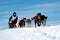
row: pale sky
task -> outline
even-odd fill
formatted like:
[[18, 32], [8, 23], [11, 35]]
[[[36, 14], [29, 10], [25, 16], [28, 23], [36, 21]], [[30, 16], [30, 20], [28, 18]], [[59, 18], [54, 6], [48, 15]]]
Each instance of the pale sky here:
[[[18, 17], [19, 17], [19, 20], [21, 20], [23, 17], [30, 18], [36, 15], [35, 15], [40, 12], [45, 15], [48, 16], [47, 25], [49, 25], [49, 23], [55, 23], [58, 24], [58, 23], [55, 22], [60, 22], [60, 0], [0, 0], [0, 29], [8, 29], [9, 27], [8, 27], [8, 20], [9, 18], [12, 14], [15, 11], [17, 14]], [[59, 24], [60, 24], [60, 23]]]

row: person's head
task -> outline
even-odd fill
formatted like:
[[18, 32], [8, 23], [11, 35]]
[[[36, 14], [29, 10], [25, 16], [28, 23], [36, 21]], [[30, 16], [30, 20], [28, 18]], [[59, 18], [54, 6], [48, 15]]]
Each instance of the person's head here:
[[14, 12], [13, 14], [14, 18], [16, 16], [16, 12]]
[[40, 14], [42, 13], [37, 13], [38, 16], [42, 15]]

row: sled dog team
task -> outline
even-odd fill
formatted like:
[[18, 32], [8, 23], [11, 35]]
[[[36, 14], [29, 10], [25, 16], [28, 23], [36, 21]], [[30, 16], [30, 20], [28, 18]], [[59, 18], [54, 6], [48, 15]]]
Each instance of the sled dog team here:
[[40, 14], [42, 13], [37, 13], [37, 15], [36, 15], [30, 19], [22, 18], [24, 19], [21, 19], [18, 23], [18, 15], [17, 17], [16, 12], [13, 12], [13, 14], [10, 18], [9, 16], [9, 23], [8, 21], [9, 27], [10, 28], [16, 28], [17, 26], [20, 27], [25, 27], [25, 26], [27, 22], [28, 27], [30, 27], [32, 22], [33, 21], [35, 25], [35, 28], [37, 26], [41, 26], [41, 25], [45, 26], [46, 24], [47, 16]]

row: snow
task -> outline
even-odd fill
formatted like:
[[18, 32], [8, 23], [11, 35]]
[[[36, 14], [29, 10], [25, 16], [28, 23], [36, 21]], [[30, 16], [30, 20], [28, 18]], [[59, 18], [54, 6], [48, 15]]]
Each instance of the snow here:
[[30, 28], [15, 28], [3, 30], [0, 30], [0, 40], [60, 40], [60, 25], [55, 25], [57, 26], [47, 26], [43, 27], [43, 26], [35, 28], [34, 27]]

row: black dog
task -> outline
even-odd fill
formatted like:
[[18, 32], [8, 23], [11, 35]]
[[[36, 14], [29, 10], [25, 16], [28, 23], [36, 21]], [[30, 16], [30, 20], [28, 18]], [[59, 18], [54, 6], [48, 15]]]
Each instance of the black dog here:
[[26, 18], [23, 18], [23, 19], [19, 21], [19, 26], [21, 27], [25, 27], [25, 22]]

